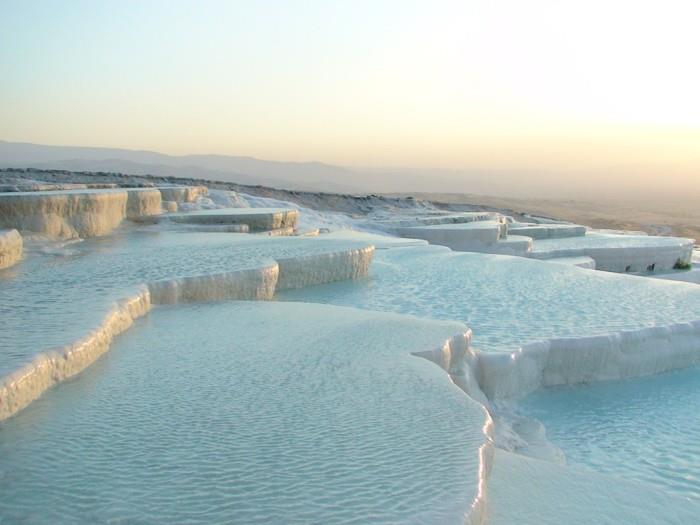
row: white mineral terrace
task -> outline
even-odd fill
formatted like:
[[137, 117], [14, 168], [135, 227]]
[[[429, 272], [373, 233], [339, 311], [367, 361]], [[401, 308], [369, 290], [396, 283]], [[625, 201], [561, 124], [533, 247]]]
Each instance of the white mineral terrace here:
[[[103, 236], [113, 232], [126, 218], [135, 220], [159, 215], [164, 211], [176, 211], [179, 203], [190, 203], [207, 194], [207, 188], [202, 186], [186, 187], [110, 188], [86, 188], [87, 185], [78, 185], [74, 188], [69, 185], [57, 185], [55, 189], [0, 193], [0, 227], [13, 228], [30, 233], [58, 239], [83, 238]], [[37, 188], [45, 187], [37, 184]]]
[[14, 229], [0, 231], [0, 269], [11, 257], [15, 264], [0, 276], [0, 522], [37, 524], [114, 522], [177, 523], [454, 523], [465, 524], [620, 523], [694, 523], [700, 505], [655, 488], [511, 453], [515, 450], [555, 450], [537, 426], [505, 418], [518, 399], [544, 388], [639, 377], [700, 364], [700, 285], [598, 271], [652, 273], [691, 259], [692, 242], [683, 239], [590, 233], [578, 225], [518, 223], [492, 212], [401, 214], [391, 219], [356, 221], [374, 233], [326, 227], [352, 225], [355, 218], [309, 210], [302, 230], [294, 230], [303, 211], [266, 198], [248, 198], [263, 208], [229, 208], [247, 204], [243, 195], [208, 195], [205, 186], [0, 193], [0, 225], [60, 239], [24, 238]]
[[515, 222], [510, 224], [508, 231], [513, 234], [531, 237], [533, 239], [541, 239], [554, 238], [582, 236], [586, 234], [586, 226], [571, 224], [541, 224], [519, 223]]
[[673, 280], [700, 284], [700, 250], [694, 249], [689, 266], [685, 269], [676, 269], [663, 273], [651, 275], [649, 276], [664, 279]]
[[421, 317], [460, 320], [473, 328], [477, 350], [468, 364], [468, 375], [473, 376], [480, 390], [490, 399], [519, 398], [541, 387], [647, 375], [700, 363], [700, 289], [694, 285], [593, 271], [563, 264], [553, 264], [517, 257], [454, 252], [436, 245], [378, 251], [369, 280], [361, 280], [351, 285], [340, 283], [280, 294], [281, 299], [310, 301], [413, 314]]
[[277, 290], [366, 276], [374, 248], [364, 243], [307, 238], [266, 238], [235, 234], [160, 232], [136, 230], [101, 240], [87, 241], [59, 247], [54, 251], [36, 250], [19, 266], [12, 277], [0, 282], [2, 324], [0, 332], [0, 420], [25, 406], [53, 384], [77, 373], [106, 351], [113, 337], [130, 326], [133, 320], [147, 312], [151, 305], [229, 299], [270, 299]]
[[204, 225], [246, 225], [252, 231], [270, 231], [287, 230], [288, 235], [296, 225], [299, 214], [297, 210], [273, 208], [229, 208], [227, 209], [203, 210], [186, 213], [175, 213], [162, 216], [157, 219], [181, 223]]
[[584, 236], [554, 239], [539, 240], [534, 243], [530, 258], [547, 259], [557, 257], [573, 257], [588, 256], [595, 260], [597, 269], [601, 270], [621, 273], [670, 270], [679, 263], [690, 263], [694, 243], [692, 239], [668, 237], [621, 235], [589, 233]]
[[[488, 220], [490, 221], [476, 221], [468, 223], [447, 224], [407, 227], [398, 228], [398, 233], [403, 237], [414, 237], [423, 239], [433, 244], [461, 246], [463, 244], [467, 245], [471, 243], [480, 244], [488, 244], [496, 242], [507, 235], [507, 227], [504, 222]], [[457, 248], [452, 248], [459, 251], [468, 251]]]
[[23, 251], [23, 241], [21, 236], [18, 231], [13, 229], [9, 230], [0, 229], [0, 270], [14, 265], [21, 259]]
[[186, 202], [184, 203], [195, 202], [200, 197], [206, 196], [208, 193], [208, 188], [205, 186], [159, 186], [158, 188], [161, 193], [163, 202], [164, 201], [179, 203]]
[[109, 234], [125, 220], [157, 215], [162, 211], [161, 191], [156, 188], [118, 188], [114, 189], [80, 189], [0, 193], [0, 226], [15, 228], [21, 231], [60, 239], [97, 237]]
[[532, 248], [532, 241], [530, 237], [508, 234], [509, 229], [507, 223], [503, 220], [477, 220], [466, 223], [451, 223], [422, 226], [402, 227], [396, 228], [396, 232], [402, 237], [423, 239], [432, 244], [446, 246], [456, 251], [463, 251], [493, 253], [512, 255], [526, 255]]
[[56, 238], [92, 237], [108, 234], [121, 224], [126, 217], [129, 194], [124, 190], [62, 190], [56, 191], [19, 192], [0, 194], [0, 226], [15, 228], [23, 232], [30, 232]]
[[[666, 272], [689, 262], [693, 248], [693, 240], [682, 238], [590, 232], [583, 226], [573, 224], [553, 223], [540, 224], [516, 222], [493, 213], [475, 213], [460, 214], [451, 214], [376, 222], [376, 228], [404, 237], [423, 239], [432, 244], [446, 246], [456, 251], [476, 252], [523, 256], [619, 273]], [[680, 273], [675, 276], [669, 274], [669, 279], [695, 281], [694, 275]]]
[[[299, 303], [239, 303], [233, 302], [160, 308], [118, 340], [109, 358], [28, 408], [25, 413], [4, 423], [0, 437], [3, 470], [14, 472], [13, 481], [0, 494], [0, 516], [13, 521], [89, 523], [137, 517], [146, 523], [351, 523], [368, 520], [375, 523], [483, 523], [486, 490], [493, 452], [490, 419], [483, 406], [463, 394], [437, 365], [410, 354], [441, 347], [452, 335], [467, 331], [461, 323], [423, 320], [405, 316]], [[41, 428], [27, 428], [39, 416]], [[128, 509], [113, 503], [129, 499]]]
[[397, 234], [397, 230], [400, 228], [437, 225], [448, 224], [463, 224], [480, 221], [489, 221], [500, 220], [499, 214], [492, 212], [464, 212], [462, 213], [436, 213], [429, 215], [419, 215], [373, 221], [373, 224], [382, 230], [390, 233]]

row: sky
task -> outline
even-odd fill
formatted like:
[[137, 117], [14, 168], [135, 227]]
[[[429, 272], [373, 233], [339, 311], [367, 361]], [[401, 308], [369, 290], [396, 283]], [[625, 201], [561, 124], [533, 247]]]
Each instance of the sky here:
[[457, 180], [461, 170], [504, 170], [555, 184], [669, 185], [700, 190], [700, 70], [698, 66], [700, 2], [680, 0], [618, 0], [302, 1], [80, 1], [0, 0], [0, 140], [50, 144], [148, 149], [170, 154], [215, 153], [294, 161], [315, 160], [348, 166], [452, 169]]

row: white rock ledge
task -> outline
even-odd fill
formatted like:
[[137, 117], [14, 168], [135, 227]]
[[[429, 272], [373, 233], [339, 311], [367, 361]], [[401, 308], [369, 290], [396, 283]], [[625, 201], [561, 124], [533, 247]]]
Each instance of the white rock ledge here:
[[299, 212], [293, 209], [271, 208], [228, 208], [221, 209], [197, 211], [186, 213], [178, 213], [166, 215], [162, 219], [180, 223], [215, 225], [213, 224], [223, 225], [244, 224], [248, 225], [251, 231], [270, 231], [296, 227]]
[[21, 236], [17, 230], [12, 229], [10, 230], [0, 230], [0, 270], [14, 265], [22, 258], [23, 250], [23, 241]]
[[589, 257], [595, 260], [597, 270], [621, 273], [634, 273], [652, 271], [669, 271], [678, 263], [689, 263], [692, 256], [694, 241], [691, 239], [668, 237], [611, 235], [609, 234], [589, 234], [585, 236], [557, 239], [548, 239], [536, 241], [533, 249], [527, 256], [542, 260], [567, 257]]
[[156, 189], [126, 189], [128, 195], [126, 213], [127, 219], [136, 218], [144, 216], [148, 216], [159, 215], [162, 211], [162, 203], [161, 192]]
[[57, 239], [86, 238], [107, 235], [120, 225], [125, 218], [136, 219], [140, 217], [159, 215], [162, 210], [161, 193], [157, 189], [143, 188], [128, 188], [126, 189], [86, 189], [0, 193], [0, 226], [11, 228]]
[[157, 281], [141, 287], [132, 297], [119, 302], [98, 327], [85, 337], [72, 344], [40, 354], [33, 361], [0, 380], [0, 422], [21, 410], [54, 385], [79, 373], [106, 352], [114, 337], [129, 328], [134, 320], [146, 314], [154, 304], [173, 304], [187, 302], [222, 300], [271, 300], [277, 289], [292, 288], [366, 276], [374, 253], [374, 246], [295, 257], [286, 257], [252, 268], [211, 275], [195, 276]]
[[397, 228], [399, 235], [403, 237], [424, 239], [431, 244], [447, 246], [458, 251], [467, 251], [471, 245], [492, 244], [505, 237], [507, 233], [507, 225], [499, 221], [479, 221], [467, 223], [447, 224], [407, 227]]
[[580, 236], [584, 236], [587, 230], [585, 226], [570, 224], [535, 224], [517, 223], [508, 227], [511, 234], [526, 236], [536, 240], [538, 239], [559, 238]]
[[276, 258], [279, 265], [279, 280], [277, 284], [277, 290], [285, 290], [344, 280], [356, 279], [367, 276], [374, 253], [374, 246], [338, 251], [333, 253], [317, 254], [284, 258]]
[[273, 297], [278, 280], [280, 271], [277, 262], [270, 265], [252, 269], [242, 270], [219, 274], [198, 276], [152, 282], [148, 284], [152, 304], [171, 304], [223, 300], [231, 299], [242, 300], [269, 300]]
[[112, 190], [77, 190], [73, 191], [51, 191], [7, 193], [0, 194], [0, 226], [15, 228], [21, 231], [27, 231], [54, 238], [96, 237], [108, 234], [121, 224], [126, 215], [128, 195], [126, 191]]
[[700, 364], [700, 320], [692, 322], [630, 330], [606, 335], [584, 337], [558, 338], [524, 345], [516, 352], [482, 352], [478, 354], [476, 375], [482, 391], [491, 399], [519, 398], [543, 387], [640, 377]]
[[150, 294], [146, 288], [141, 288], [133, 297], [119, 302], [98, 327], [86, 336], [72, 344], [40, 354], [34, 360], [0, 381], [0, 422], [24, 408], [51, 387], [77, 374], [83, 370], [108, 350], [113, 338], [131, 326], [134, 320], [146, 314], [151, 308]]
[[186, 202], [194, 202], [200, 197], [208, 196], [208, 188], [205, 186], [164, 186], [156, 188], [160, 191], [163, 201], [168, 201], [177, 203]]

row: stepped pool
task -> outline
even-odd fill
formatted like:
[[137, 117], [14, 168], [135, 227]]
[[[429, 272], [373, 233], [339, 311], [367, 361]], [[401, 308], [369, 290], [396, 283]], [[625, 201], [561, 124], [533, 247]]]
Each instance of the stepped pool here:
[[571, 387], [560, 387], [538, 391], [519, 403], [518, 414], [541, 421], [545, 426], [549, 441], [562, 449], [569, 465], [588, 468], [597, 472], [619, 475], [627, 479], [651, 484], [666, 492], [700, 501], [700, 416], [697, 409], [700, 405], [700, 368], [694, 367], [649, 377]]
[[29, 253], [19, 265], [0, 272], [0, 316], [3, 322], [0, 326], [0, 378], [30, 360], [39, 352], [69, 344], [84, 336], [99, 325], [118, 300], [134, 295], [139, 285], [200, 276], [214, 276], [240, 271], [275, 267], [276, 261], [298, 257], [327, 257], [364, 249], [368, 244], [351, 241], [316, 238], [268, 238], [244, 234], [167, 231], [145, 228], [124, 228], [120, 233], [101, 238], [75, 242], [30, 245], [24, 250]]
[[0, 426], [0, 523], [152, 523], [478, 523], [483, 509], [483, 491], [492, 452], [489, 436], [489, 416], [482, 406], [459, 390], [440, 367], [411, 353], [440, 348], [447, 339], [466, 330], [463, 324], [321, 305], [259, 302], [225, 302], [159, 307], [117, 340], [109, 354], [72, 381], [63, 383]]
[[513, 351], [528, 343], [554, 338], [573, 338], [594, 336], [700, 320], [700, 286], [600, 272], [517, 257], [457, 252], [439, 246], [418, 246], [377, 251], [368, 278], [350, 282], [341, 282], [279, 293], [277, 299], [319, 302], [416, 315], [425, 318], [459, 320], [471, 327], [474, 333], [474, 346], [485, 351]]
[[[418, 240], [351, 231], [320, 232], [339, 218], [312, 211], [311, 237], [277, 238], [231, 233], [197, 231], [187, 224], [122, 225], [108, 238], [50, 243], [28, 239], [23, 260], [0, 274], [0, 523], [466, 523], [470, 524], [619, 523], [694, 523], [700, 513], [698, 423], [691, 410], [700, 400], [700, 286], [589, 270], [593, 259], [572, 256], [556, 264], [525, 258], [453, 251]], [[659, 248], [634, 237], [536, 240], [535, 246], [598, 243], [615, 258], [642, 246], [644, 258]], [[269, 210], [196, 211], [215, 202], [199, 200], [183, 207], [185, 219], [232, 222], [231, 216], [269, 214]], [[422, 217], [390, 213], [393, 225], [494, 219], [494, 213]], [[567, 465], [526, 456], [537, 444], [563, 450]], [[372, 228], [371, 221], [345, 217], [340, 223]], [[531, 425], [508, 422], [510, 414]]]

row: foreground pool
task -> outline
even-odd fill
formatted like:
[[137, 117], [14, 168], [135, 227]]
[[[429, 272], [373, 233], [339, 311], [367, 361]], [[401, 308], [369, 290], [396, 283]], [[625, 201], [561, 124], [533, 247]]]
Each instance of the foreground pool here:
[[36, 244], [28, 248], [28, 253], [21, 263], [0, 273], [0, 379], [33, 359], [38, 353], [74, 342], [99, 326], [116, 301], [134, 295], [141, 284], [198, 276], [218, 275], [236, 271], [273, 266], [277, 260], [296, 257], [327, 256], [368, 246], [358, 242], [317, 238], [273, 238], [227, 233], [201, 233], [125, 228], [118, 233], [105, 238], [57, 244]]
[[650, 377], [624, 381], [608, 382], [585, 386], [547, 389], [531, 395], [520, 403], [519, 414], [537, 419], [544, 424], [550, 441], [563, 450], [568, 464], [651, 484], [665, 491], [700, 501], [700, 413], [700, 368], [695, 367]]
[[464, 394], [437, 365], [410, 353], [440, 348], [447, 339], [467, 329], [460, 323], [427, 321], [416, 318], [319, 305], [235, 302], [158, 308], [115, 342], [113, 350], [73, 381], [59, 385], [22, 412], [0, 424], [0, 522], [44, 524], [143, 523], [462, 523], [479, 520], [491, 446], [487, 435], [489, 419], [483, 407]]
[[[376, 253], [369, 278], [351, 282], [342, 282], [278, 293], [278, 299], [319, 302], [416, 315], [427, 318], [460, 320], [473, 329], [475, 346], [486, 351], [511, 351], [531, 342], [563, 337], [574, 338], [602, 335], [622, 331], [700, 320], [700, 286], [595, 271], [515, 257], [457, 252], [438, 246], [421, 246], [380, 251]], [[696, 344], [700, 356], [700, 338]]]

